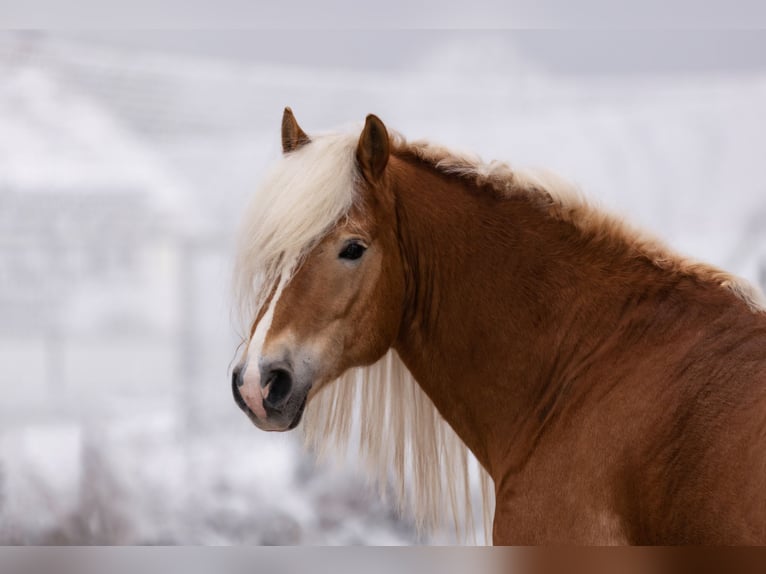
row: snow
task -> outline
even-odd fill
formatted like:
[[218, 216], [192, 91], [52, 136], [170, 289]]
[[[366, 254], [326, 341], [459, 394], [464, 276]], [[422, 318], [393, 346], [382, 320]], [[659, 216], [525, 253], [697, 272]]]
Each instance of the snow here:
[[80, 439], [81, 431], [80, 426], [72, 423], [54, 424], [49, 423], [6, 433], [0, 441], [0, 451], [3, 462], [3, 492], [12, 494], [3, 498], [0, 532], [9, 533], [13, 538], [13, 531], [25, 532], [35, 532], [55, 527], [59, 518], [72, 512], [78, 496], [81, 468], [79, 464], [81, 443]]
[[[0, 542], [65, 543], [334, 544], [408, 544], [420, 541], [407, 517], [399, 517], [347, 462], [316, 465], [295, 436], [257, 432], [231, 401], [227, 371], [238, 341], [229, 322], [228, 279], [232, 234], [251, 188], [268, 162], [279, 153], [278, 127], [282, 107], [289, 104], [308, 133], [362, 120], [371, 111], [411, 139], [426, 138], [517, 165], [546, 167], [577, 183], [587, 196], [661, 236], [680, 251], [762, 282], [766, 277], [766, 184], [761, 172], [766, 141], [766, 74], [682, 77], [552, 78], [509, 56], [512, 71], [505, 74], [485, 63], [474, 67], [482, 52], [455, 45], [449, 52], [457, 65], [427, 53], [408, 70], [369, 72], [265, 66], [52, 44], [18, 67], [7, 63], [0, 89], [0, 192], [10, 187], [28, 195], [52, 188], [63, 194], [88, 190], [145, 190], [164, 230], [179, 224], [195, 246], [188, 276], [190, 293], [173, 281], [156, 290], [142, 287], [142, 280], [167, 264], [165, 246], [131, 273], [80, 281], [65, 301], [60, 364], [49, 365], [46, 339], [21, 333], [23, 324], [1, 324], [0, 367], [0, 386], [7, 397], [0, 406]], [[189, 297], [188, 317], [176, 307], [182, 296]], [[439, 533], [433, 540], [451, 541], [449, 533]], [[0, 238], [9, 221], [0, 217]]]

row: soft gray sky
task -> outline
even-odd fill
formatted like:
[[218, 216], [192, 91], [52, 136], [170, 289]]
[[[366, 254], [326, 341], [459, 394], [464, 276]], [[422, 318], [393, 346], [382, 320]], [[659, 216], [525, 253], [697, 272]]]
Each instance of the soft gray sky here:
[[357, 0], [173, 0], [132, 0], [128, 2], [106, 2], [99, 0], [0, 0], [0, 13], [3, 25], [18, 28], [58, 28], [65, 27], [97, 29], [157, 28], [236, 29], [256, 28], [325, 29], [477, 28], [576, 29], [682, 29], [758, 28], [766, 25], [766, 6], [762, 0], [474, 0], [391, 0], [361, 3]]
[[521, 60], [553, 73], [580, 75], [605, 74], [670, 74], [690, 72], [766, 70], [766, 30], [470, 30], [213, 30], [199, 31], [157, 30], [151, 31], [100, 31], [56, 32], [59, 37], [103, 45], [255, 62], [259, 61], [292, 65], [342, 67], [362, 69], [403, 69], [451, 40], [473, 47], [474, 56], [483, 57], [486, 50], [486, 62], [488, 66], [511, 67]]

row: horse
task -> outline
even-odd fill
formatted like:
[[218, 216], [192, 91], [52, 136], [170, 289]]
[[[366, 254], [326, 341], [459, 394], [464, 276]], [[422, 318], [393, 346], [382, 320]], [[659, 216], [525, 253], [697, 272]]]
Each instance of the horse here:
[[244, 215], [234, 268], [234, 295], [249, 332], [232, 375], [233, 398], [258, 429], [285, 432], [302, 424], [309, 444], [321, 451], [357, 447], [364, 467], [393, 487], [402, 506], [411, 507], [418, 525], [428, 529], [451, 518], [458, 528], [473, 528], [471, 498], [478, 480], [470, 461], [478, 461], [483, 504], [489, 510], [493, 544], [766, 544], [766, 306], [760, 292], [743, 280], [710, 265], [677, 254], [658, 240], [587, 201], [578, 189], [550, 174], [513, 168], [502, 162], [487, 163], [425, 141], [409, 142], [372, 114], [359, 129], [308, 136], [287, 107], [282, 117], [282, 155], [265, 178]]

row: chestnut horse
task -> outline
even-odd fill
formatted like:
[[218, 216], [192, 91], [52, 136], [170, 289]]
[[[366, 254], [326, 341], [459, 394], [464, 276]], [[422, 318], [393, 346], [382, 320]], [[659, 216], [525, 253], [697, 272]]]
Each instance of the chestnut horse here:
[[766, 543], [766, 315], [760, 293], [726, 272], [682, 257], [588, 203], [561, 181], [454, 153], [428, 143], [408, 143], [371, 114], [360, 133], [307, 136], [287, 108], [282, 121], [283, 156], [258, 191], [246, 216], [235, 275], [238, 296], [251, 329], [231, 384], [236, 401], [258, 428], [279, 432], [297, 427], [309, 402], [304, 423], [310, 443], [321, 449], [353, 443], [382, 481], [396, 480], [396, 490], [423, 526], [436, 526], [448, 515], [460, 525], [472, 519], [469, 450], [478, 461], [488, 503], [495, 497], [492, 537], [495, 544], [581, 543], [690, 544]]

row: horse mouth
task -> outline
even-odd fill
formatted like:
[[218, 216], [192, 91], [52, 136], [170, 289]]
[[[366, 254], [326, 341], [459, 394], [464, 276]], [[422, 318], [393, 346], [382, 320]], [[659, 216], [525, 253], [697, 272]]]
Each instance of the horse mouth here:
[[307, 392], [301, 403], [300, 407], [299, 407], [293, 420], [288, 427], [287, 430], [292, 430], [298, 426], [302, 418], [308, 399], [308, 394]]

